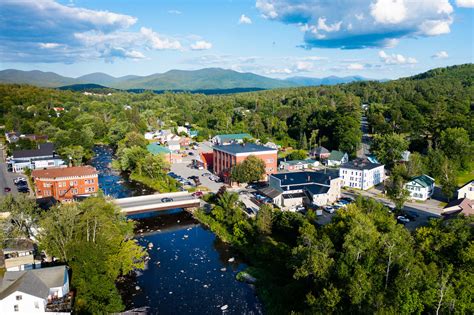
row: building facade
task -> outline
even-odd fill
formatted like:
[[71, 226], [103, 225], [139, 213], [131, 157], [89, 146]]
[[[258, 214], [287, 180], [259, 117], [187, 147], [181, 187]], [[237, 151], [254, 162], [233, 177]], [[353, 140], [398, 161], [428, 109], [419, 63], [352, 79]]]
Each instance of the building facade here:
[[77, 167], [60, 168], [44, 170], [34, 170], [32, 173], [32, 177], [34, 181], [36, 194], [36, 198], [43, 198], [52, 197], [58, 201], [71, 201], [76, 197], [89, 196], [97, 193], [99, 188], [98, 183], [98, 172], [94, 167], [88, 166], [79, 166]]
[[411, 179], [410, 181], [405, 184], [405, 188], [410, 192], [410, 198], [416, 200], [424, 201], [430, 198], [434, 191], [435, 184], [435, 180], [431, 177], [427, 175], [421, 175]]
[[305, 170], [305, 169], [317, 167], [319, 164], [319, 162], [314, 160], [308, 159], [304, 160], [298, 160], [284, 161], [280, 162], [280, 169], [282, 169], [288, 171]]
[[54, 143], [42, 143], [44, 144], [39, 144], [38, 149], [26, 150], [18, 150], [13, 152], [13, 155], [8, 162], [10, 170], [13, 172], [22, 172], [26, 169], [30, 169], [32, 170], [39, 169], [56, 168], [64, 165], [64, 161], [54, 152]]
[[347, 163], [349, 160], [348, 154], [344, 152], [335, 150], [332, 150], [326, 161], [327, 165], [330, 166], [339, 166], [339, 165]]
[[372, 188], [372, 187], [381, 183], [385, 180], [385, 174], [384, 165], [376, 163], [371, 162], [366, 159], [355, 159], [355, 160], [342, 164], [339, 170], [339, 176], [343, 179], [343, 183], [344, 187], [348, 187], [365, 190]]
[[472, 200], [474, 200], [474, 180], [471, 180], [471, 181], [462, 186], [461, 188], [457, 190], [458, 195], [457, 196], [458, 199], [466, 198]]
[[248, 157], [252, 155], [262, 160], [265, 165], [265, 173], [268, 175], [277, 172], [277, 150], [260, 145], [251, 143], [243, 144], [239, 144], [233, 143], [233, 144], [213, 146], [213, 169], [214, 173], [223, 179], [225, 183], [230, 183], [230, 173], [233, 166], [244, 161]]

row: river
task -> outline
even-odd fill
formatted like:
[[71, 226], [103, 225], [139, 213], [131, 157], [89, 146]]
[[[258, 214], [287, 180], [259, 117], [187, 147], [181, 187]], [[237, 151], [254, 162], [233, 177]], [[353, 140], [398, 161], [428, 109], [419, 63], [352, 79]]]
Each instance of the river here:
[[[137, 272], [136, 276], [119, 285], [127, 309], [145, 309], [148, 314], [263, 314], [262, 307], [252, 286], [235, 280], [235, 275], [246, 267], [234, 252], [211, 232], [194, 219], [190, 214], [179, 209], [163, 213], [130, 217], [136, 221], [136, 238], [140, 245], [147, 248], [149, 259], [144, 270]], [[138, 183], [129, 180], [126, 176], [111, 170], [109, 166], [114, 153], [107, 147], [95, 147], [96, 155], [90, 163], [99, 170], [99, 186], [106, 194], [118, 198], [153, 193]]]

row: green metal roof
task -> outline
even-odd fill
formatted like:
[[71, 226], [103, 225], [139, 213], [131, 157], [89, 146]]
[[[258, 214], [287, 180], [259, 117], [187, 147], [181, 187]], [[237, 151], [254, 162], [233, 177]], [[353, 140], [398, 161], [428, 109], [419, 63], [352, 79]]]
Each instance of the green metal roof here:
[[317, 161], [311, 159], [308, 159], [304, 160], [291, 160], [283, 162], [284, 163], [288, 164], [289, 165], [306, 164], [313, 164]]
[[223, 140], [229, 140], [242, 139], [246, 138], [251, 139], [253, 138], [250, 134], [246, 133], [242, 133], [238, 134], [232, 134], [216, 135], [219, 137]]
[[154, 144], [153, 143], [148, 145], [147, 146], [147, 150], [151, 153], [155, 155], [160, 154], [166, 154], [171, 152], [169, 149], [160, 145]]
[[434, 184], [434, 179], [428, 176], [423, 174], [423, 175], [418, 176], [411, 179], [411, 182], [414, 182], [425, 188], [430, 186]]
[[330, 160], [337, 161], [341, 161], [345, 153], [341, 151], [333, 150], [332, 150], [328, 159]]

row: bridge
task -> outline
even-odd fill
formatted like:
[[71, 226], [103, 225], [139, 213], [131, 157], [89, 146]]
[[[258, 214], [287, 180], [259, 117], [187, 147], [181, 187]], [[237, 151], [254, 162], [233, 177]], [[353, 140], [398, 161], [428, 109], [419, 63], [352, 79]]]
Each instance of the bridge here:
[[[200, 205], [200, 199], [193, 196], [187, 192], [177, 192], [171, 193], [157, 194], [133, 197], [114, 199], [113, 203], [120, 207], [125, 215], [129, 215], [157, 211], [161, 211], [182, 208], [186, 209], [193, 208], [198, 208]], [[173, 201], [167, 201], [163, 198], [171, 198]]]

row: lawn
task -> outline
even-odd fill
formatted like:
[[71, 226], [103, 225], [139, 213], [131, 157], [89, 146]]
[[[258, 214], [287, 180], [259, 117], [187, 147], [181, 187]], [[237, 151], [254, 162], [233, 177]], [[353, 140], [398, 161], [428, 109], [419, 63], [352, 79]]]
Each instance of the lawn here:
[[469, 166], [470, 171], [463, 171], [458, 173], [456, 178], [457, 182], [458, 185], [461, 186], [468, 182], [472, 180], [474, 180], [474, 162], [471, 162]]

